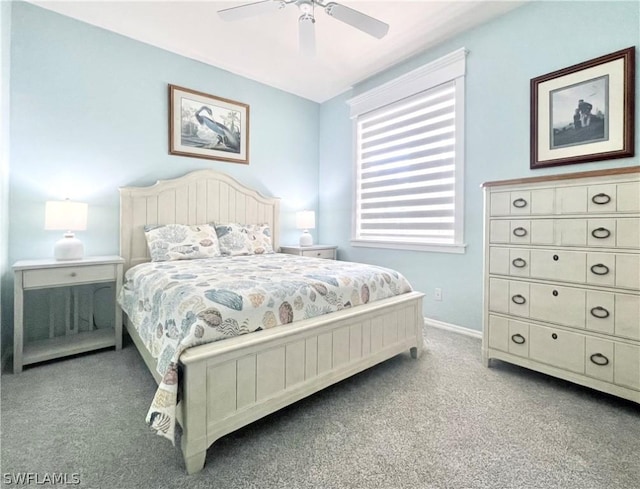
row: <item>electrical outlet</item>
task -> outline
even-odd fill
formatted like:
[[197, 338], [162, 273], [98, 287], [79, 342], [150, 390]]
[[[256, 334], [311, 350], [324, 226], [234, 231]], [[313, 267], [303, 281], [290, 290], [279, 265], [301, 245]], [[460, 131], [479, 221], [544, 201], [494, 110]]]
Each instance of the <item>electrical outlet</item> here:
[[442, 301], [442, 289], [440, 288], [435, 288], [434, 295], [434, 300], [438, 301]]

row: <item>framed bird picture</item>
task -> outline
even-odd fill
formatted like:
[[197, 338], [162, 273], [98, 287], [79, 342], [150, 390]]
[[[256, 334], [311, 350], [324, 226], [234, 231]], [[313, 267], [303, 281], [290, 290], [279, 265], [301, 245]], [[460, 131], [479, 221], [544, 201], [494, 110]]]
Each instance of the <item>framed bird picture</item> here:
[[249, 164], [249, 105], [174, 85], [169, 85], [169, 154]]

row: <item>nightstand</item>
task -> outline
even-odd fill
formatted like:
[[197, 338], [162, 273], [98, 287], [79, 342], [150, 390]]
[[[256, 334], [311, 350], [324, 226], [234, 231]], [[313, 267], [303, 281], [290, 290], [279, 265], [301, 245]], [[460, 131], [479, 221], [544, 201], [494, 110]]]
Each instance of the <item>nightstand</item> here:
[[[113, 346], [119, 350], [122, 345], [122, 311], [114, 300], [114, 327], [95, 329], [90, 320], [89, 331], [78, 331], [79, 313], [78, 295], [76, 286], [114, 282], [114, 293], [116, 298], [122, 284], [123, 265], [124, 259], [118, 256], [98, 256], [69, 261], [58, 261], [53, 259], [25, 260], [16, 262], [13, 267], [14, 273], [14, 345], [13, 372], [18, 373], [22, 371], [23, 366], [56, 358]], [[49, 337], [41, 340], [24, 343], [24, 291], [54, 288], [69, 287], [65, 303], [65, 335], [59, 336], [54, 335], [54, 321], [51, 315], [49, 327]], [[93, 318], [93, 303], [91, 299], [89, 306]]]
[[280, 252], [283, 253], [295, 255], [329, 259], [335, 260], [337, 257], [337, 246], [327, 245], [321, 245], [301, 246], [280, 246]]

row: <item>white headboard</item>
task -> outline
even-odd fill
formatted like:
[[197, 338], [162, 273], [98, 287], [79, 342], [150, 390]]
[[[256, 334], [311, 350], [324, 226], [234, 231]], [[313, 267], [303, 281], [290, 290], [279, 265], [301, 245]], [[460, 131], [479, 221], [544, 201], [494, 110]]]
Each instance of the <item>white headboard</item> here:
[[228, 175], [211, 170], [198, 170], [172, 180], [161, 180], [153, 185], [145, 187], [120, 187], [120, 254], [125, 260], [125, 270], [137, 264], [150, 260], [143, 227], [152, 224], [182, 224], [225, 223], [236, 222], [246, 224], [261, 224], [266, 223], [270, 225], [274, 250], [278, 251], [279, 235], [279, 199], [265, 197], [255, 190], [246, 187]]

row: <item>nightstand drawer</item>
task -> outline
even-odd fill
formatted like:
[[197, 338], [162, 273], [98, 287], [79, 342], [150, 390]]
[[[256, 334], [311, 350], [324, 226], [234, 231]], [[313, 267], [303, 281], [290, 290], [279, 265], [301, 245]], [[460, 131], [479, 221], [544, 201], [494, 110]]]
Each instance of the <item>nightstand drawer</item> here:
[[318, 250], [308, 250], [302, 251], [302, 256], [313, 257], [327, 259], [335, 259], [335, 249], [322, 249]]
[[80, 266], [56, 268], [47, 269], [25, 270], [23, 273], [23, 289], [36, 288], [43, 288], [56, 286], [73, 285], [103, 281], [116, 281], [116, 267], [113, 265], [93, 265], [91, 266]]

